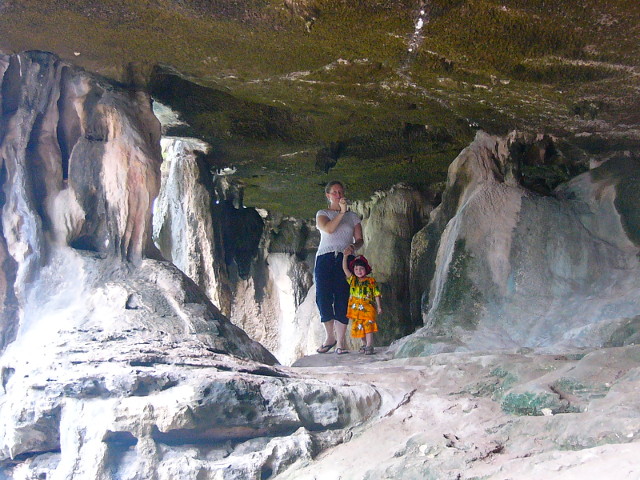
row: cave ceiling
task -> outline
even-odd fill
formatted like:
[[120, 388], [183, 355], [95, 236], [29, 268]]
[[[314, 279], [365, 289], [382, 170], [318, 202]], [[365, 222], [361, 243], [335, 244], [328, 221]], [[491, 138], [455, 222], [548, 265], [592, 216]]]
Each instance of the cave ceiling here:
[[[103, 0], [99, 2], [67, 0], [0, 0], [0, 51], [7, 54], [29, 50], [51, 51], [64, 60], [122, 84], [144, 84], [158, 104], [176, 111], [183, 123], [167, 128], [166, 135], [195, 136], [212, 145], [204, 157], [213, 171], [231, 167], [234, 180], [244, 187], [244, 204], [309, 218], [322, 202], [321, 185], [336, 177], [346, 182], [353, 198], [367, 199], [373, 192], [403, 181], [436, 193], [442, 186], [448, 165], [479, 129], [500, 135], [515, 129], [556, 138], [564, 160], [553, 163], [550, 186], [577, 173], [595, 157], [637, 153], [640, 140], [640, 3], [636, 0], [569, 0], [565, 1], [531, 0]], [[550, 176], [539, 169], [535, 175]]]

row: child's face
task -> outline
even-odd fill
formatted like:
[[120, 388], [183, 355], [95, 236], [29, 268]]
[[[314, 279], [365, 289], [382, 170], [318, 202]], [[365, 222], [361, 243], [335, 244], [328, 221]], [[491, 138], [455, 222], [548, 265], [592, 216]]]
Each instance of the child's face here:
[[353, 269], [354, 273], [358, 278], [362, 278], [366, 276], [366, 269], [365, 267], [360, 265], [356, 265]]

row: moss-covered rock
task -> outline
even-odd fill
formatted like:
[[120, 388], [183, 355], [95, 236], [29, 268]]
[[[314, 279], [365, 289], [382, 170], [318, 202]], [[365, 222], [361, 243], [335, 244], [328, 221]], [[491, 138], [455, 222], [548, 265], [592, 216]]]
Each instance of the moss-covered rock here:
[[[440, 300], [436, 311], [432, 313], [432, 326], [445, 334], [450, 333], [449, 329], [455, 326], [470, 330], [477, 326], [478, 316], [486, 306], [483, 295], [472, 279], [474, 275], [471, 270], [473, 268], [472, 255], [465, 247], [465, 239], [457, 239], [454, 248]], [[454, 324], [449, 325], [450, 319], [455, 319]]]
[[526, 391], [519, 393], [509, 393], [501, 400], [501, 407], [504, 412], [511, 414], [522, 416], [540, 416], [544, 415], [546, 410], [553, 414], [564, 413], [576, 413], [580, 411], [567, 402], [562, 400], [556, 395], [552, 393]]
[[[498, 4], [485, 0], [435, 0], [424, 3], [423, 27], [416, 29], [419, 12], [415, 1], [275, 0], [216, 2], [160, 0], [155, 2], [57, 0], [46, 3], [29, 0], [3, 3], [0, 18], [0, 50], [8, 52], [32, 49], [49, 50], [72, 62], [123, 83], [130, 83], [131, 63], [149, 80], [153, 95], [178, 109], [190, 125], [173, 131], [209, 140], [219, 161], [236, 164], [238, 180], [246, 183], [246, 200], [253, 205], [305, 217], [314, 215], [312, 188], [338, 176], [353, 186], [352, 195], [361, 199], [401, 181], [431, 186], [443, 180], [448, 165], [468, 141], [474, 127], [501, 134], [514, 129], [555, 134], [575, 145], [575, 156], [585, 165], [595, 143], [586, 140], [585, 134], [638, 146], [632, 132], [640, 122], [637, 105], [637, 39], [640, 16], [636, 3], [623, 0], [607, 3], [568, 1], [557, 7], [543, 1], [508, 0]], [[574, 172], [554, 163], [524, 169], [525, 176], [548, 190]], [[347, 149], [321, 158], [336, 160], [315, 171], [316, 155], [339, 143]], [[159, 81], [157, 64], [166, 72], [179, 72], [179, 85]], [[292, 168], [302, 179], [290, 179]]]

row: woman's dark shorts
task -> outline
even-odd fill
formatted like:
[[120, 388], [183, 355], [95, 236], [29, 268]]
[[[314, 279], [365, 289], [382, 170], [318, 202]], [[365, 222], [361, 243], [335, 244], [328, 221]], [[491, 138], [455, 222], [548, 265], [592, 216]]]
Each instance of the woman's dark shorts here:
[[349, 286], [346, 280], [342, 265], [343, 254], [331, 252], [316, 257], [314, 274], [316, 289], [316, 303], [320, 313], [321, 321], [326, 322], [334, 319], [344, 324], [348, 324], [348, 320], [346, 316], [349, 296]]

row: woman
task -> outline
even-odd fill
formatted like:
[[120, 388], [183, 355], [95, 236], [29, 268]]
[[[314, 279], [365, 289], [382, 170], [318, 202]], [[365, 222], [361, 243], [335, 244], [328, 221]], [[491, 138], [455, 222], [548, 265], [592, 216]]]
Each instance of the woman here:
[[329, 204], [327, 209], [319, 210], [316, 215], [316, 225], [320, 232], [321, 238], [316, 257], [314, 274], [316, 289], [316, 301], [326, 333], [325, 342], [317, 349], [317, 353], [326, 353], [337, 345], [336, 354], [349, 353], [345, 348], [345, 335], [349, 321], [346, 316], [349, 294], [349, 286], [345, 278], [342, 267], [343, 252], [348, 255], [352, 255], [355, 251], [363, 245], [362, 228], [359, 217], [353, 212], [349, 211], [342, 182], [332, 181], [325, 188], [325, 194]]

